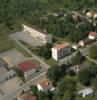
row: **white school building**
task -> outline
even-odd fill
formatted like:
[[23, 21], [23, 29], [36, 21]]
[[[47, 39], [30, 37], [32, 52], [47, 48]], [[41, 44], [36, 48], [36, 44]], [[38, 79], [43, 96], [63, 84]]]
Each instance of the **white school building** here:
[[52, 34], [48, 34], [46, 31], [42, 31], [38, 29], [30, 27], [26, 25], [22, 24], [23, 28], [23, 31], [31, 34], [33, 37], [38, 38], [42, 40], [44, 44], [48, 43], [52, 43]]

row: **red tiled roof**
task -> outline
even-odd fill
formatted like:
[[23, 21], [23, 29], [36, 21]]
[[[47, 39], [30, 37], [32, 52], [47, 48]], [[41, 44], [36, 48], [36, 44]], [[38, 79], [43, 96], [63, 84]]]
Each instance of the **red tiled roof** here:
[[24, 93], [23, 95], [19, 96], [19, 100], [36, 100], [36, 96], [33, 96], [28, 93]]
[[37, 84], [41, 85], [41, 87], [45, 88], [49, 86], [50, 85], [52, 85], [52, 82], [49, 80], [44, 80], [39, 83]]
[[34, 64], [30, 61], [27, 61], [23, 62], [18, 65], [20, 69], [24, 72], [31, 70], [29, 69], [34, 69], [38, 66], [35, 64]]
[[93, 36], [97, 36], [97, 33], [95, 32], [90, 32], [89, 35]]
[[68, 44], [70, 43], [66, 42], [62, 44], [58, 44], [53, 47], [54, 48], [58, 50], [66, 47], [70, 45]]

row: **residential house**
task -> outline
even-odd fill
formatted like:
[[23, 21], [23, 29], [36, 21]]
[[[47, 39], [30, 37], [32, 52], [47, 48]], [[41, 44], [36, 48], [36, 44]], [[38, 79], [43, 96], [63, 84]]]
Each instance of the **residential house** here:
[[97, 19], [97, 13], [94, 13], [93, 18], [96, 19]]
[[37, 96], [32, 95], [31, 92], [26, 92], [22, 94], [16, 99], [19, 100], [37, 100], [36, 97]]
[[86, 15], [88, 18], [92, 18], [94, 13], [95, 12], [90, 12], [90, 11], [86, 13]]
[[68, 42], [64, 42], [66, 43], [60, 44], [55, 45], [52, 49], [52, 57], [54, 60], [58, 60], [63, 57], [71, 53], [71, 48], [69, 43]]
[[79, 96], [80, 94], [83, 98], [89, 95], [93, 95], [94, 91], [92, 88], [85, 88], [87, 89], [80, 90], [78, 93]]
[[85, 46], [90, 43], [93, 42], [88, 38], [86, 38], [84, 39], [80, 41], [79, 42], [80, 47], [81, 46]]
[[96, 39], [97, 37], [97, 32], [90, 32], [88, 38], [92, 40]]
[[52, 91], [56, 88], [54, 88], [52, 82], [51, 81], [46, 79], [47, 80], [40, 81], [37, 85], [38, 90], [40, 91], [47, 92], [48, 90]]
[[70, 69], [71, 70], [72, 70], [77, 74], [81, 71], [87, 68], [88, 66], [88, 64], [84, 63], [83, 64], [71, 66]]

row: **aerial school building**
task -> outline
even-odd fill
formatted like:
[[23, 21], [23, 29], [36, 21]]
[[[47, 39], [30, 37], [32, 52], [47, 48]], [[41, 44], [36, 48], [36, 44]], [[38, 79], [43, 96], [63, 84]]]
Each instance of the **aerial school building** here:
[[22, 24], [23, 28], [23, 31], [28, 33], [32, 35], [32, 37], [38, 38], [42, 40], [44, 44], [48, 43], [52, 43], [52, 34], [49, 34], [45, 31], [47, 30], [42, 31], [34, 27], [30, 27], [26, 25]]

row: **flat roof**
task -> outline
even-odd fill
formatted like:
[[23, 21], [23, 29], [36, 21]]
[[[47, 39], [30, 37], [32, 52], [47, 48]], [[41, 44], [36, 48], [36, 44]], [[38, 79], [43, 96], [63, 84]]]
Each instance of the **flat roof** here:
[[87, 88], [82, 90], [81, 90], [77, 93], [79, 94], [83, 94], [87, 95], [93, 93], [94, 92], [92, 88]]
[[25, 25], [27, 24], [21, 24], [24, 25], [37, 31], [43, 34], [48, 35], [47, 31], [44, 29], [45, 30], [41, 29], [40, 29], [34, 25], [27, 25], [29, 24]]
[[61, 49], [62, 49], [69, 46], [71, 44], [67, 42], [66, 42], [62, 44], [58, 44], [53, 47], [53, 48], [58, 50]]
[[6, 64], [2, 61], [4, 60], [0, 60], [0, 76], [8, 71], [8, 70], [5, 66]]
[[38, 66], [31, 61], [25, 61], [19, 64], [18, 65], [20, 70], [23, 70], [21, 71], [26, 72], [32, 69], [34, 69]]
[[17, 76], [1, 84], [0, 85], [0, 90], [5, 94], [15, 90], [15, 89], [19, 88], [19, 87], [22, 82]]

